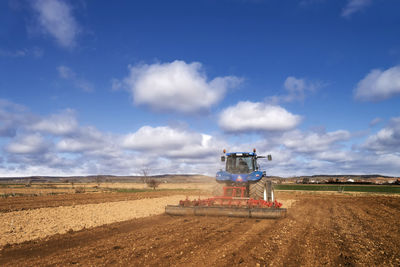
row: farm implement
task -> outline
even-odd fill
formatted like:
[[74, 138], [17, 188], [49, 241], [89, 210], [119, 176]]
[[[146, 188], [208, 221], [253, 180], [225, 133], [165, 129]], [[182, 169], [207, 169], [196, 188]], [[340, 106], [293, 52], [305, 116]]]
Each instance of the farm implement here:
[[[223, 188], [223, 195], [204, 199], [189, 200], [188, 198], [180, 201], [179, 205], [168, 205], [165, 209], [166, 213], [172, 215], [184, 215], [217, 216], [241, 217], [254, 218], [277, 219], [286, 216], [286, 209], [281, 208], [282, 204], [275, 200], [273, 186], [271, 180], [267, 178], [264, 171], [259, 171], [260, 167], [257, 163], [257, 159], [266, 157], [256, 155], [255, 148], [252, 153], [242, 152], [227, 153], [224, 149], [224, 156], [221, 157], [221, 161], [226, 163], [225, 171], [219, 171], [216, 176], [217, 182], [226, 184]], [[272, 159], [269, 154], [268, 160]]]

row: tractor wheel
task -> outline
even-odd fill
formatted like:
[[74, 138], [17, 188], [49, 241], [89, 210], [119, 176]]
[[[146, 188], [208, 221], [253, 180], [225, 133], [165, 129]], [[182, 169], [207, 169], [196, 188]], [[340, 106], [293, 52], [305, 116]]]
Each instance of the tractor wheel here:
[[265, 177], [264, 177], [258, 181], [254, 183], [250, 183], [249, 188], [249, 194], [250, 198], [257, 199], [263, 199], [266, 201], [274, 201], [274, 191], [272, 186], [272, 182]]

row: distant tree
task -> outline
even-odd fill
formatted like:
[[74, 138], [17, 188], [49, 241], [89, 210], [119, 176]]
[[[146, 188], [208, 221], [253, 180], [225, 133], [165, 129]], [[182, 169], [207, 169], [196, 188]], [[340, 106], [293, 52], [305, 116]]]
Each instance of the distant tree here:
[[159, 185], [161, 183], [155, 179], [149, 179], [148, 181], [147, 179], [147, 183], [146, 181], [147, 186], [153, 188], [154, 191]]
[[149, 181], [148, 176], [150, 172], [150, 169], [147, 167], [143, 167], [141, 171], [142, 173], [142, 179], [141, 177], [142, 182], [148, 184]]
[[307, 177], [305, 177], [302, 179], [302, 183], [304, 184], [308, 184], [310, 181], [311, 180]]

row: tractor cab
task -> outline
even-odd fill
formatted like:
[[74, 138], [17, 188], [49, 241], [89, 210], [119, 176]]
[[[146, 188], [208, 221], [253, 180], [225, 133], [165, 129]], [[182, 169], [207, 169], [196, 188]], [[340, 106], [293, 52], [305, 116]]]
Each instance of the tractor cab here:
[[[224, 154], [221, 158], [221, 162], [225, 162], [225, 170], [218, 171], [216, 176], [217, 182], [234, 183], [240, 183], [252, 181], [257, 181], [261, 179], [265, 173], [261, 171], [259, 166], [257, 163], [257, 158], [266, 158], [263, 156], [257, 156], [255, 148], [252, 152], [235, 152], [227, 153], [224, 149]], [[272, 156], [268, 155], [268, 160], [270, 160]]]
[[228, 153], [226, 159], [226, 171], [230, 173], [237, 174], [248, 174], [258, 169], [257, 166], [257, 156], [253, 153]]

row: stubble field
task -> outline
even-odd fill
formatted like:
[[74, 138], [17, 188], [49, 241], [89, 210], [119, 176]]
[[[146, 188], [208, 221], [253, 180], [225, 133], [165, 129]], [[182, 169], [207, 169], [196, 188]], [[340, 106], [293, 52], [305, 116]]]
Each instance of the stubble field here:
[[189, 184], [185, 188], [181, 185], [162, 190], [150, 191], [124, 191], [56, 194], [33, 196], [15, 196], [0, 199], [0, 248], [0, 266], [90, 265], [169, 266], [229, 266], [233, 265], [248, 266], [341, 266], [400, 266], [400, 197], [392, 195], [293, 192], [277, 192], [277, 197], [288, 209], [288, 217], [278, 220], [262, 220], [239, 218], [215, 217], [175, 217], [163, 214], [163, 207], [167, 204], [172, 204], [187, 196], [192, 198], [209, 194], [214, 185], [196, 188]]

